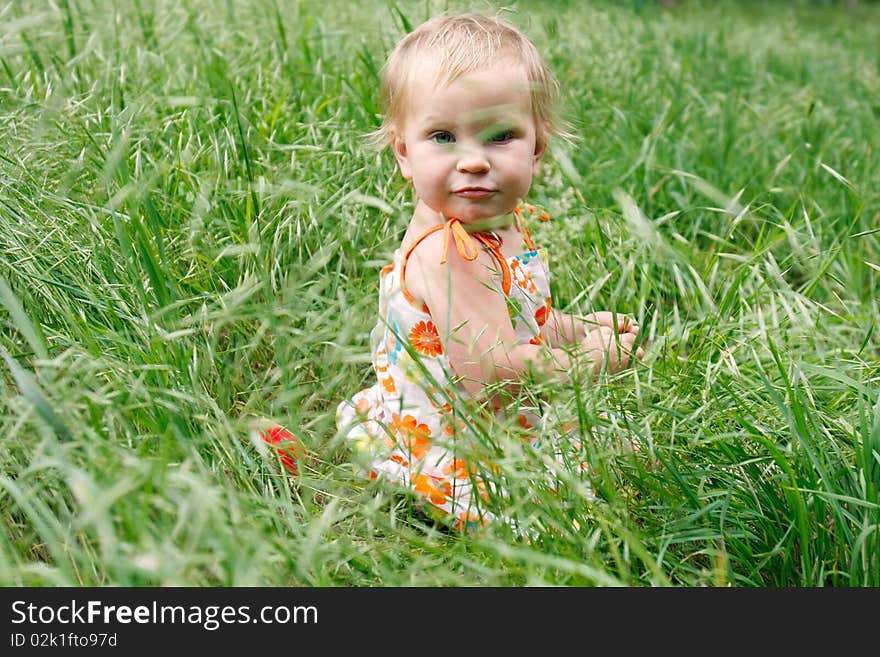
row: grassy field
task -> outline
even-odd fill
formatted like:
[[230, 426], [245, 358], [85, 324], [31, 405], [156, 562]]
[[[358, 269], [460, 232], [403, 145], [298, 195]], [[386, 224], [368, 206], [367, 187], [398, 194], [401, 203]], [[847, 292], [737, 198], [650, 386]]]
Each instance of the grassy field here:
[[[471, 535], [455, 534], [424, 519], [404, 496], [356, 477], [335, 426], [335, 404], [370, 382], [368, 334], [375, 320], [378, 272], [400, 240], [412, 200], [389, 155], [372, 152], [362, 137], [378, 125], [377, 73], [386, 52], [408, 27], [444, 7], [495, 11], [493, 5], [322, 1], [27, 0], [0, 4], [0, 583], [13, 586], [100, 585], [389, 585], [880, 586], [880, 311], [877, 292], [880, 275], [880, 5], [862, 2], [854, 11], [832, 3], [688, 3], [661, 11], [651, 3], [514, 2], [504, 12], [533, 38], [562, 81], [562, 112], [578, 139], [556, 145], [530, 197], [554, 218], [535, 229], [551, 256], [556, 306], [572, 311], [611, 308], [633, 312], [651, 341], [647, 361], [631, 372], [572, 390], [547, 390], [552, 406], [591, 425], [600, 411], [612, 408], [628, 426], [609, 427], [612, 442], [632, 431], [646, 447], [635, 455], [614, 457], [599, 444], [591, 452], [599, 498], [592, 502], [534, 481], [541, 456], [508, 445], [501, 463], [515, 519], [540, 531], [530, 543], [499, 527]], [[253, 417], [269, 417], [295, 430], [311, 453], [292, 478], [254, 436]]]

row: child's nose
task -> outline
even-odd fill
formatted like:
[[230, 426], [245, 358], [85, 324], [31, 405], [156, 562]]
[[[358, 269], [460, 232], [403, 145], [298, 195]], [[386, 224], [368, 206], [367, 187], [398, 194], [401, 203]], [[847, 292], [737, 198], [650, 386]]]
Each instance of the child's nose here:
[[484, 173], [490, 169], [490, 163], [483, 150], [477, 147], [470, 147], [472, 148], [463, 149], [459, 157], [457, 164], [457, 171], [464, 173]]

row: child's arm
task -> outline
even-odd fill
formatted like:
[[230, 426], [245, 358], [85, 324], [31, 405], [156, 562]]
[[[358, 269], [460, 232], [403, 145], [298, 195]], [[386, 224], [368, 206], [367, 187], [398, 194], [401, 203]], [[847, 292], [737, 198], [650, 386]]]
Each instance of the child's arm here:
[[498, 382], [508, 382], [515, 388], [517, 379], [533, 369], [552, 380], [568, 381], [578, 360], [562, 349], [544, 345], [518, 344], [497, 273], [498, 264], [489, 254], [481, 250], [476, 260], [466, 261], [454, 247], [448, 249], [447, 263], [440, 264], [443, 252], [443, 232], [439, 231], [427, 237], [411, 255], [406, 269], [406, 286], [415, 298], [427, 305], [438, 330], [442, 347], [456, 373], [462, 377], [462, 384], [471, 394], [479, 395], [486, 386]]

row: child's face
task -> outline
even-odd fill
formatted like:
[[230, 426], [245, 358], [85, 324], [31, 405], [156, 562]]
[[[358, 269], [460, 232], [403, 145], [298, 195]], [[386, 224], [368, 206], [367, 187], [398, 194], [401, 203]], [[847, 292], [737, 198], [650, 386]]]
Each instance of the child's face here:
[[401, 130], [393, 133], [392, 144], [402, 175], [412, 181], [418, 198], [436, 211], [465, 223], [510, 213], [528, 192], [544, 149], [537, 143], [535, 122], [531, 112], [527, 75], [521, 65], [508, 61], [501, 61], [490, 68], [465, 75], [446, 86], [436, 86], [428, 73], [415, 80], [410, 91], [411, 100]]

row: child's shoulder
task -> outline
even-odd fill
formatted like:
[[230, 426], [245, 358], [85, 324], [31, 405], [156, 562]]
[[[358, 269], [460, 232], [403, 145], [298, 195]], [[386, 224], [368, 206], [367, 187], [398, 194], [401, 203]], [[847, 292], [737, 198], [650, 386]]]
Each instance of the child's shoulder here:
[[487, 287], [490, 275], [490, 267], [478, 263], [485, 257], [480, 249], [475, 248], [473, 260], [464, 257], [457, 246], [454, 236], [443, 230], [442, 227], [417, 236], [408, 242], [405, 240], [401, 248], [404, 263], [402, 272], [403, 284], [417, 306], [436, 308], [449, 301], [453, 289], [458, 293], [472, 296], [473, 286]]
[[427, 261], [435, 260], [435, 255], [439, 258], [442, 252], [443, 234], [442, 225], [425, 227], [411, 224], [401, 243], [400, 252], [410, 260]]

